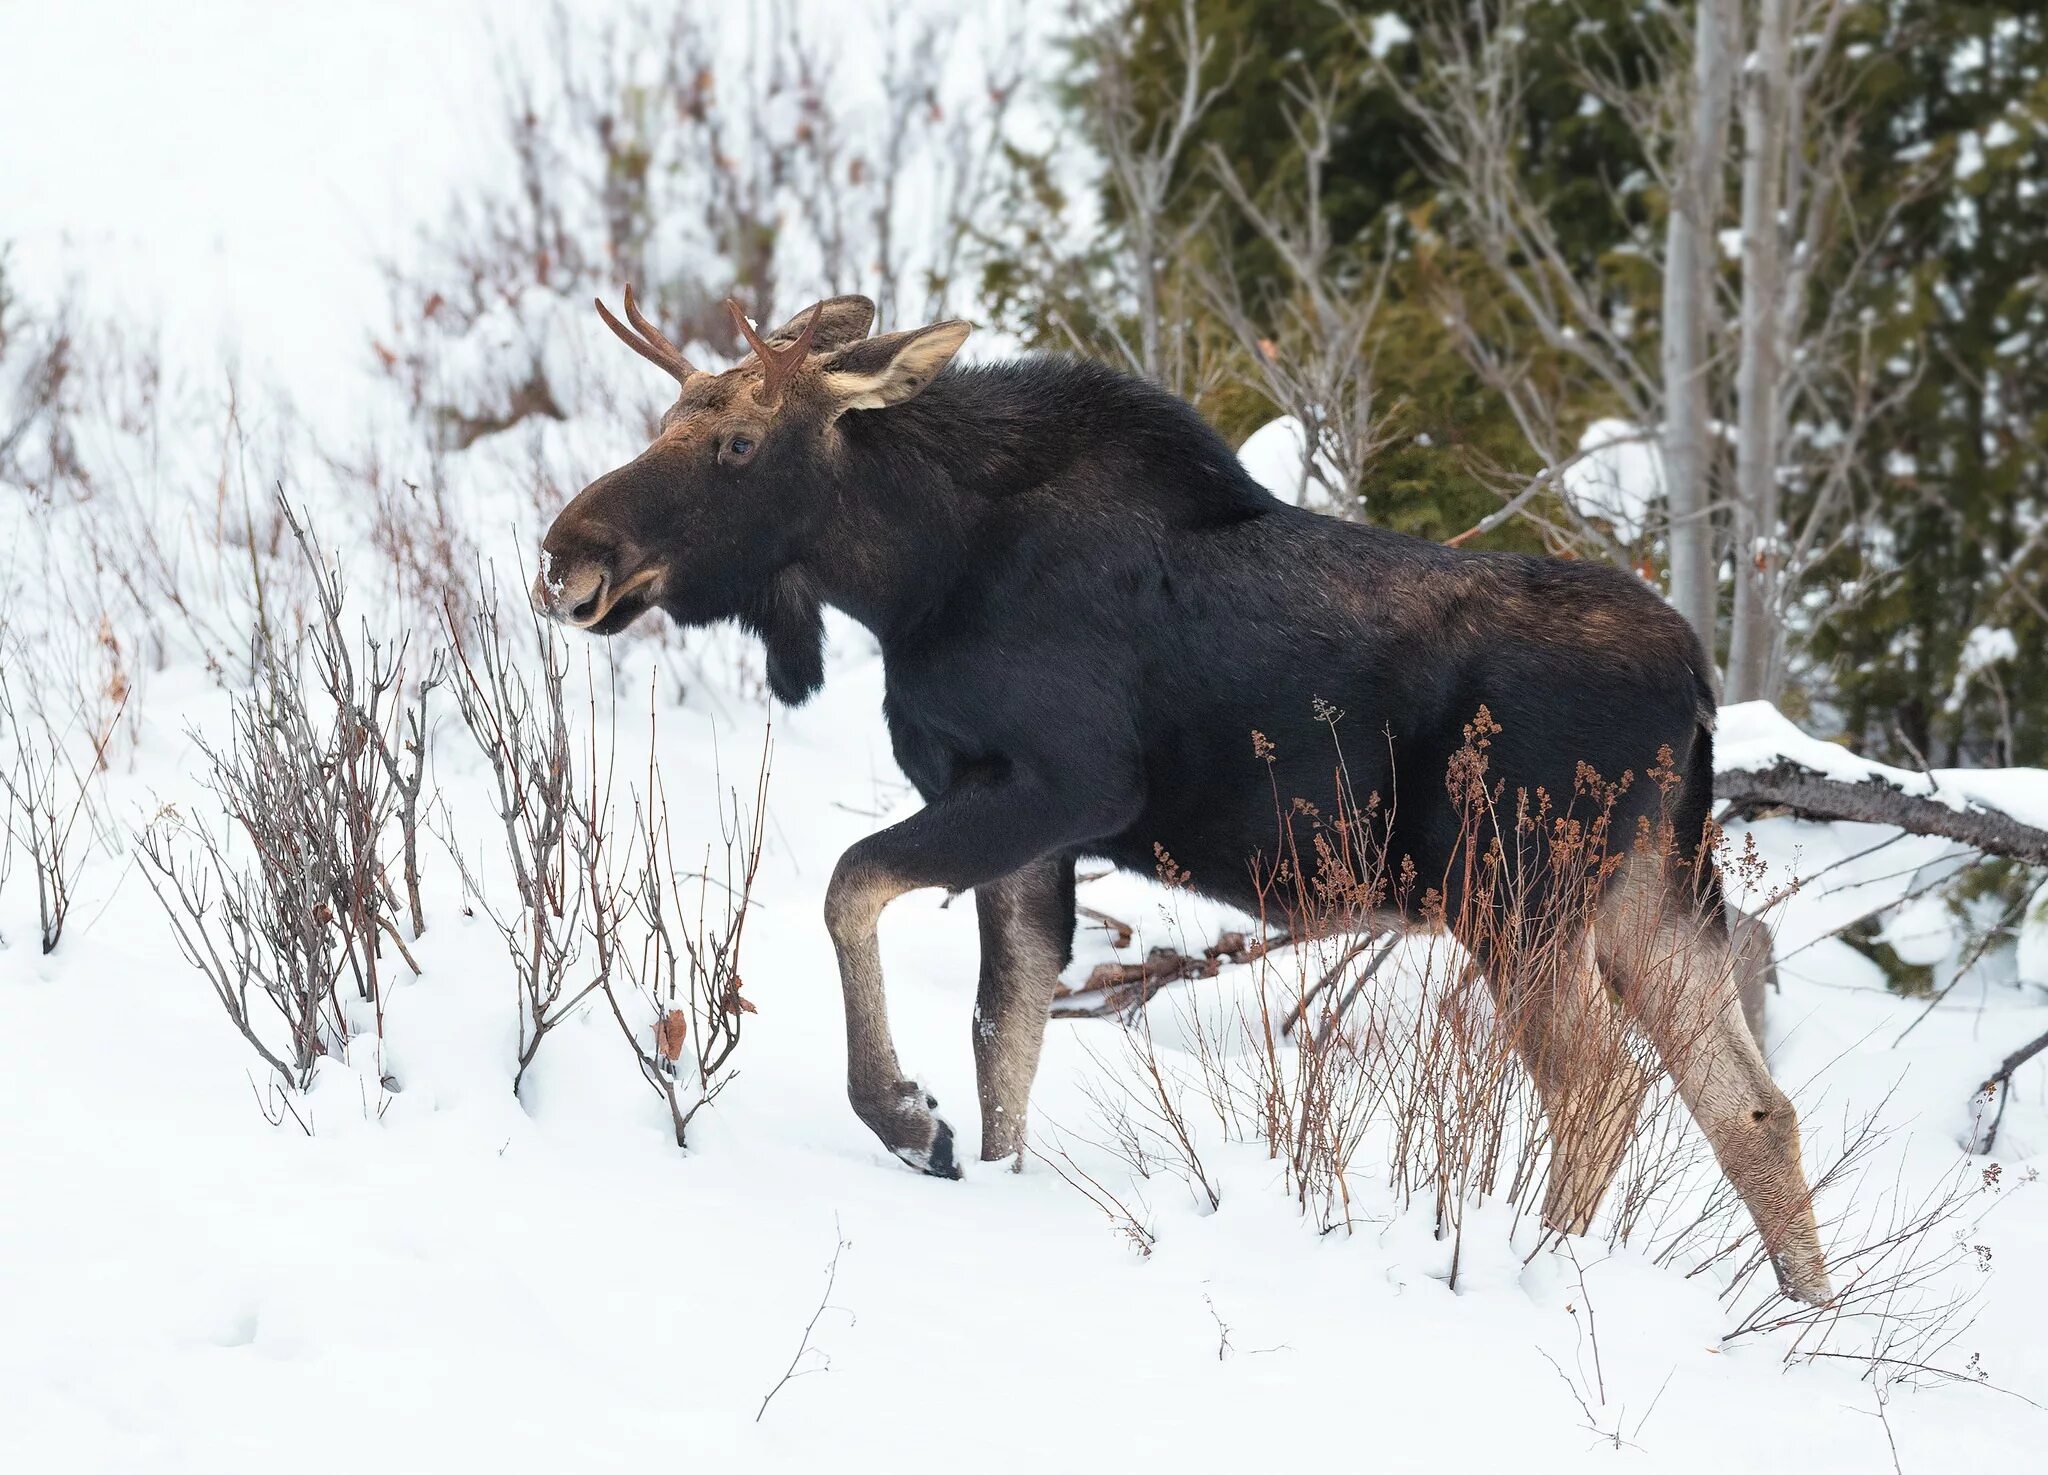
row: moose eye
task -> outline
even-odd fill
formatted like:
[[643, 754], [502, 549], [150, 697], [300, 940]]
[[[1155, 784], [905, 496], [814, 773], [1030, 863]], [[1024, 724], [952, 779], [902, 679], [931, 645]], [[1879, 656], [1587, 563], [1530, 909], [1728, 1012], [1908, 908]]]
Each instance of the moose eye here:
[[755, 456], [759, 447], [758, 435], [756, 431], [735, 429], [728, 432], [718, 444], [716, 459], [720, 465], [733, 468], [744, 466]]

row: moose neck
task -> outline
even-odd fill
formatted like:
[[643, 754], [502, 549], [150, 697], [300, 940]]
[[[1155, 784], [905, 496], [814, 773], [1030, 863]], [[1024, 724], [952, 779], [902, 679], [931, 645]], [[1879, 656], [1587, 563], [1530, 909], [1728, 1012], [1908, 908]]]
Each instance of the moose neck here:
[[838, 424], [842, 441], [830, 507], [799, 557], [804, 582], [819, 598], [853, 616], [887, 644], [939, 614], [962, 579], [975, 577], [975, 545], [1006, 499], [1038, 498], [1034, 526], [1098, 524], [1107, 511], [1127, 530], [1219, 526], [1283, 511], [1283, 505], [1245, 474], [1235, 455], [1191, 407], [1152, 385], [1088, 361], [1034, 358], [949, 370], [914, 399], [887, 409], [848, 412]]
[[1046, 449], [1059, 444], [1054, 425], [1039, 425], [1001, 398], [985, 373], [969, 370], [943, 375], [916, 399], [887, 409], [849, 412], [839, 425], [843, 455], [835, 498], [824, 527], [801, 556], [807, 580], [825, 602], [849, 614], [885, 642], [916, 627], [940, 606], [965, 567], [972, 531], [995, 499], [1038, 483], [1058, 471]]

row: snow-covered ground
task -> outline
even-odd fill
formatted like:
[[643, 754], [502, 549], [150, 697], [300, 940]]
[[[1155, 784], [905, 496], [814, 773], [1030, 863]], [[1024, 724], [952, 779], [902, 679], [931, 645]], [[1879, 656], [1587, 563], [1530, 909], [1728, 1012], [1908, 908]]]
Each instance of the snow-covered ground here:
[[[1584, 1377], [1588, 1402], [1658, 1470], [1882, 1468], [1886, 1434], [1855, 1362], [1784, 1366], [1785, 1337], [1718, 1346], [1731, 1321], [1712, 1275], [1692, 1279], [1593, 1243], [1529, 1262], [1492, 1224], [1469, 1236], [1457, 1292], [1424, 1212], [1391, 1217], [1363, 1171], [1358, 1231], [1318, 1237], [1257, 1147], [1208, 1142], [1223, 1201], [1213, 1214], [1170, 1178], [1140, 1184], [1104, 1150], [1088, 1090], [1119, 1058], [1113, 1024], [1056, 1022], [1035, 1103], [1038, 1127], [1135, 1207], [1157, 1238], [1147, 1259], [1042, 1161], [941, 1182], [904, 1171], [845, 1107], [838, 988], [818, 909], [836, 851], [903, 803], [877, 716], [880, 671], [857, 631], [839, 629], [832, 682], [814, 707], [777, 717], [770, 848], [745, 973], [757, 1004], [734, 1081], [678, 1152], [606, 1013], [589, 1008], [544, 1045], [521, 1101], [510, 1092], [512, 993], [498, 936], [463, 908], [449, 865], [431, 863], [422, 977], [396, 988], [387, 1007], [384, 1096], [370, 1062], [329, 1063], [303, 1105], [311, 1135], [259, 1113], [245, 1048], [169, 944], [146, 886], [126, 863], [100, 863], [59, 953], [37, 957], [26, 893], [9, 890], [0, 967], [0, 1387], [0, 1458], [9, 1468], [78, 1471], [400, 1468], [608, 1469], [677, 1451], [768, 1470], [833, 1459], [860, 1470], [963, 1457], [992, 1470], [1155, 1457], [1198, 1470], [1344, 1455], [1390, 1468], [1565, 1468], [1600, 1441], [1547, 1356]], [[1924, 1191], [1958, 1167], [1971, 1086], [2007, 1045], [2048, 1027], [2048, 1005], [2001, 982], [1960, 989], [1901, 1045], [1894, 1041], [1920, 1007], [1888, 995], [1840, 943], [1816, 943], [1789, 960], [1774, 1011], [1775, 1068], [1808, 1105], [1809, 1162], [1822, 1161], [1843, 1117], [1878, 1100], [1904, 1135], [1855, 1192]], [[1950, 1288], [1980, 1294], [1976, 1320], [1943, 1359], [1960, 1368], [1972, 1353], [1999, 1386], [2037, 1396], [2048, 1386], [2039, 1322], [2048, 1262], [2048, 1185], [2020, 1181], [2048, 1140], [2038, 1070], [2004, 1126], [2004, 1184], [1982, 1194], [1957, 1227], [1991, 1256], [1949, 1271]], [[883, 925], [892, 1015], [904, 1061], [970, 1131], [974, 1096], [967, 1028], [975, 965], [972, 910], [921, 894], [892, 907]], [[2040, 1438], [2042, 1413], [2001, 1392], [1952, 1385], [1892, 1392], [1888, 1416], [1907, 1469], [2007, 1460]], [[762, 718], [668, 712], [660, 756], [671, 797], [690, 792], [701, 829], [714, 732], [727, 772], [755, 743]], [[196, 680], [162, 702], [112, 806], [131, 814], [193, 763], [178, 720], [216, 721], [223, 700]], [[1089, 899], [1163, 939], [1206, 936], [1215, 923], [1138, 882], [1097, 882]], [[467, 827], [490, 825], [459, 737], [444, 740], [441, 782]], [[1759, 827], [1772, 854], [1811, 865], [1858, 838], [1782, 824]], [[840, 1237], [849, 1243], [798, 1378], [755, 1414], [799, 1347]], [[1578, 1315], [1597, 1309], [1602, 1405]], [[1220, 996], [1246, 984], [1242, 968], [1194, 988]], [[1107, 955], [1092, 941], [1070, 977]]]
[[[127, 833], [169, 806], [204, 817], [202, 738], [221, 739], [236, 681], [206, 669], [189, 624], [170, 618], [147, 640], [116, 589], [50, 577], [90, 567], [91, 507], [39, 508], [0, 487], [8, 678], [65, 694], [104, 687], [80, 609], [116, 608], [130, 705], [94, 801], [108, 840], [85, 866], [61, 946], [42, 957], [24, 859], [0, 891], [0, 1468], [37, 1471], [614, 1470], [650, 1460], [721, 1460], [736, 1470], [1161, 1466], [1206, 1471], [1339, 1462], [1396, 1470], [1561, 1469], [1607, 1454], [1653, 1470], [1954, 1468], [2020, 1468], [2047, 1443], [2048, 1059], [2022, 1072], [1993, 1157], [1966, 1158], [1972, 1090], [2009, 1048], [2048, 1029], [2041, 931], [1975, 958], [1950, 913], [1902, 898], [1959, 863], [1953, 847], [1848, 825], [1760, 822], [1758, 895], [1809, 877], [1774, 913], [1784, 990], [1771, 1001], [1772, 1066], [1805, 1111], [1809, 1167], [1873, 1110], [1893, 1135], [1819, 1206], [1847, 1245], [1955, 1180], [1968, 1198], [1938, 1237], [1961, 1250], [1915, 1298], [1975, 1298], [1931, 1361], [1965, 1380], [1872, 1378], [1855, 1358], [1791, 1359], [1793, 1331], [1722, 1343], [1742, 1309], [1721, 1299], [1723, 1266], [1693, 1274], [1594, 1237], [1543, 1252], [1495, 1206], [1468, 1226], [1456, 1285], [1426, 1209], [1401, 1210], [1360, 1154], [1353, 1229], [1319, 1235], [1263, 1149], [1196, 1122], [1222, 1201], [1215, 1211], [1166, 1174], [1140, 1181], [1106, 1146], [1097, 1098], [1125, 1059], [1115, 1023], [1055, 1022], [1033, 1107], [1039, 1141], [1122, 1199], [1154, 1240], [1149, 1255], [1043, 1158], [942, 1183], [903, 1170], [846, 1107], [838, 979], [819, 913], [834, 858], [856, 837], [910, 810], [880, 722], [880, 664], [862, 631], [835, 622], [827, 690], [804, 710], [769, 712], [721, 651], [684, 667], [674, 641], [626, 640], [594, 677], [622, 776], [645, 773], [648, 692], [661, 708], [654, 748], [681, 850], [716, 832], [720, 799], [774, 732], [766, 850], [746, 944], [747, 1031], [732, 1085], [693, 1122], [685, 1153], [603, 1006], [587, 1006], [544, 1043], [518, 1097], [511, 1090], [516, 1012], [502, 938], [466, 900], [448, 845], [497, 877], [485, 763], [442, 702], [419, 974], [391, 989], [381, 1040], [360, 1036], [286, 1116], [200, 976], [180, 959]], [[213, 3], [0, 10], [0, 55], [40, 59], [0, 96], [0, 198], [31, 290], [78, 282], [82, 309], [184, 332], [187, 370], [228, 344], [249, 380], [278, 385], [332, 436], [391, 421], [361, 359], [382, 300], [371, 259], [401, 248], [474, 156], [448, 106], [489, 93], [492, 62], [480, 3], [325, 11]], [[898, 1053], [970, 1141], [975, 1097], [968, 1029], [976, 966], [972, 907], [919, 893], [886, 913], [883, 940]], [[532, 463], [573, 482], [632, 454], [635, 428], [585, 416], [487, 439], [445, 467], [480, 551], [513, 570], [536, 534]], [[82, 421], [83, 453], [139, 471], [104, 488], [105, 500], [199, 540], [220, 468], [218, 421], [167, 413], [173, 450], [113, 418]], [[254, 431], [236, 487], [283, 475], [350, 572], [357, 608], [390, 619], [363, 510], [282, 418]], [[1137, 925], [1126, 960], [1159, 943], [1199, 948], [1232, 919], [1131, 877], [1089, 882], [1083, 901]], [[1897, 997], [1833, 928], [1882, 904], [1900, 957], [1966, 975], [1936, 1007]], [[1748, 708], [1725, 720], [1727, 762], [1852, 761]], [[1169, 1062], [1191, 1010], [1218, 1017], [1256, 985], [1243, 966], [1162, 994], [1150, 1014]], [[638, 364], [586, 321], [573, 351], [625, 402], [647, 391]], [[1935, 775], [1937, 787], [2031, 811], [2041, 779]], [[1861, 1351], [1882, 1323], [1840, 1327], [1825, 1348]], [[228, 587], [220, 558], [192, 560], [195, 590]], [[1114, 951], [1088, 930], [1070, 982]]]

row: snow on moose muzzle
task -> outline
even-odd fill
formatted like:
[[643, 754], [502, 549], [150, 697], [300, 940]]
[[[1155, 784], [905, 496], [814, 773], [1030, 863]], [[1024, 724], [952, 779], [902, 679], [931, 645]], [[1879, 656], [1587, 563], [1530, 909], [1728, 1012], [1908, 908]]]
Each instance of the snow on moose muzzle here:
[[623, 580], [616, 580], [608, 570], [593, 563], [567, 569], [545, 568], [533, 584], [532, 601], [536, 609], [551, 619], [578, 629], [594, 629], [614, 615], [643, 608], [660, 574], [659, 568], [647, 568]]

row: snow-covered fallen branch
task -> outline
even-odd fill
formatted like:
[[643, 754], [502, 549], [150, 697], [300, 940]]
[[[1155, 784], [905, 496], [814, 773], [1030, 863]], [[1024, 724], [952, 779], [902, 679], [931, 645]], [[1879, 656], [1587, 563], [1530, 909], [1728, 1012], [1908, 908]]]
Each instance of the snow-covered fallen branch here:
[[2024, 824], [2004, 812], [1974, 804], [1957, 809], [1937, 798], [1909, 794], [1878, 775], [1850, 781], [1825, 777], [1788, 760], [1763, 770], [1717, 774], [1715, 796], [1743, 815], [1753, 817], [1765, 812], [1783, 812], [1811, 820], [1839, 820], [1890, 825], [1908, 832], [1956, 840], [1982, 852], [2048, 866], [2048, 831]]
[[1715, 795], [1743, 817], [1776, 811], [1814, 820], [1837, 820], [1890, 825], [1908, 832], [1956, 840], [1984, 853], [2048, 866], [2048, 770], [2031, 769], [1911, 771], [1872, 762], [1803, 733], [1767, 703], [1745, 703], [1724, 709], [1717, 755]]

